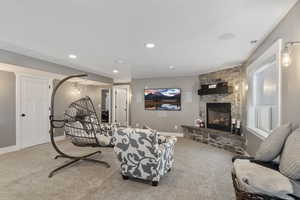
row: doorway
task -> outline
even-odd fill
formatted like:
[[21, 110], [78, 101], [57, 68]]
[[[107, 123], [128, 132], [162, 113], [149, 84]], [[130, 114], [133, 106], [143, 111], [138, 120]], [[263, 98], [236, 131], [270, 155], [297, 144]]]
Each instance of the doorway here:
[[111, 93], [110, 88], [102, 88], [101, 91], [101, 123], [110, 123], [111, 121]]
[[119, 85], [113, 87], [113, 122], [118, 123], [122, 125], [129, 125], [129, 107], [130, 93], [130, 89], [129, 85]]
[[17, 134], [17, 145], [20, 149], [44, 143], [49, 141], [49, 137], [48, 133], [49, 127], [49, 120], [48, 122], [49, 114], [50, 90], [50, 80], [46, 78], [43, 78], [26, 75], [17, 75]]

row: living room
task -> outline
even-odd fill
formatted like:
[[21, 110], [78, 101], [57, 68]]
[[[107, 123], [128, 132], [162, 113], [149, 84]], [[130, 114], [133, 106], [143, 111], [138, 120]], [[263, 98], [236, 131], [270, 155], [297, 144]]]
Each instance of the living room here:
[[86, 2], [74, 0], [37, 2], [32, 0], [24, 2], [4, 0], [0, 11], [2, 29], [0, 35], [0, 116], [0, 199], [79, 199], [242, 199], [300, 199], [300, 162], [297, 156], [300, 142], [299, 132], [300, 50], [300, 4], [298, 0], [260, 1], [178, 1]]

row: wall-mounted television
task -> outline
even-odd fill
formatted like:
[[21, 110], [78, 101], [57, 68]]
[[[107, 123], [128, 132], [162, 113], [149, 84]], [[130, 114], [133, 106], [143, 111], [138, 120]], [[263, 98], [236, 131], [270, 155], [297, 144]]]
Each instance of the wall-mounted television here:
[[181, 109], [181, 89], [177, 88], [158, 88], [156, 89], [146, 89], [144, 90], [145, 104], [145, 110], [153, 110], [172, 111], [180, 111]]

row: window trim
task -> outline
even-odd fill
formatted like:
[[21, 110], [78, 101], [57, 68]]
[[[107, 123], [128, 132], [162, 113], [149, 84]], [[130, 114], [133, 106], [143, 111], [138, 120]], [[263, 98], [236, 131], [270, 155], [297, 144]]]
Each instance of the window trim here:
[[[251, 79], [252, 81], [252, 77], [254, 74], [256, 72], [262, 68], [264, 68], [264, 63], [267, 63], [268, 60], [273, 58], [278, 70], [278, 125], [282, 125], [282, 70], [281, 55], [283, 43], [283, 39], [278, 39], [278, 40], [274, 42], [274, 44], [270, 47], [259, 57], [250, 64], [246, 71], [246, 77], [248, 85]], [[253, 133], [261, 138], [265, 138], [270, 134], [268, 133], [253, 127], [249, 126], [249, 118], [248, 120], [249, 115], [247, 113], [247, 117], [246, 126], [247, 130]], [[248, 107], [249, 109], [249, 97], [247, 94], [247, 112], [249, 112]], [[255, 96], [251, 96], [252, 99]]]
[[247, 130], [263, 140], [269, 136], [269, 133], [267, 133], [261, 130], [260, 129], [247, 127]]

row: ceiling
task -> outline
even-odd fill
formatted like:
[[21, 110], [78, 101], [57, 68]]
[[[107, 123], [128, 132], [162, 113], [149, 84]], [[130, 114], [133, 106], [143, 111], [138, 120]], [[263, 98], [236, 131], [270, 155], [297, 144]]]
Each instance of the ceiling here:
[[[24, 74], [24, 75], [28, 74], [41, 77], [52, 79], [58, 79], [60, 80], [67, 77], [64, 75], [48, 72], [32, 69], [4, 63], [0, 63], [0, 70], [12, 72], [18, 74]], [[83, 85], [103, 86], [105, 88], [111, 86], [112, 84], [105, 83], [103, 82], [90, 80], [82, 78], [74, 78], [67, 81], [72, 82], [74, 82]]]
[[[195, 75], [219, 69], [237, 65], [243, 62], [257, 46], [271, 31], [295, 4], [298, 0], [175, 0], [128, 0], [124, 1], [116, 0], [50, 0], [46, 1], [36, 0], [1, 0], [0, 15], [0, 48], [23, 54], [66, 65], [79, 69], [112, 77], [117, 81], [128, 81], [132, 78], [166, 77]], [[156, 47], [152, 49], [145, 48], [145, 43], [155, 43]], [[76, 54], [78, 59], [69, 59], [68, 54]], [[257, 44], [250, 44], [251, 40], [258, 40]], [[112, 73], [114, 69], [119, 70], [117, 74]], [[170, 69], [171, 64], [175, 69]]]

